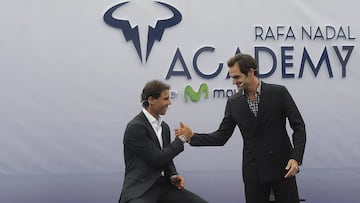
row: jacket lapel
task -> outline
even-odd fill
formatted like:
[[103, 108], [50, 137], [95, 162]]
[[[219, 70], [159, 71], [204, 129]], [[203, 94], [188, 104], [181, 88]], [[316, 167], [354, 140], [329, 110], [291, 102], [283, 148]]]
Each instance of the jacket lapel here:
[[146, 127], [149, 133], [149, 136], [158, 147], [161, 148], [159, 141], [155, 132], [151, 124], [148, 120], [143, 112], [141, 112], [140, 115], [141, 117], [144, 121]]
[[241, 92], [238, 93], [240, 98], [239, 101], [240, 99], [240, 106], [241, 108], [239, 109], [244, 111], [240, 114], [243, 114], [245, 119], [246, 120], [250, 118], [253, 119], [255, 119], [255, 117], [251, 110], [250, 109], [249, 105], [247, 101], [247, 97]]
[[261, 119], [264, 112], [264, 109], [266, 109], [268, 105], [271, 98], [271, 95], [268, 90], [269, 88], [268, 84], [267, 84], [263, 82], [262, 81], [261, 88], [260, 100], [259, 107], [257, 117], [259, 119]]
[[162, 136], [163, 144], [164, 148], [169, 142], [170, 144], [169, 135], [168, 137], [169, 132], [167, 132], [167, 128], [165, 126], [164, 120], [161, 125], [162, 127]]

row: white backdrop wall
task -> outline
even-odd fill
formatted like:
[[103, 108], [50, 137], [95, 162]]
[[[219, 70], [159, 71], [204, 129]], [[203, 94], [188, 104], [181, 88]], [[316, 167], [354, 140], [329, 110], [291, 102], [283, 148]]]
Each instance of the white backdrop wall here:
[[[122, 140], [125, 124], [141, 110], [140, 93], [146, 81], [158, 79], [170, 84], [176, 94], [165, 118], [173, 129], [182, 121], [190, 125], [195, 131], [210, 132], [216, 129], [223, 116], [226, 97], [220, 98], [213, 94], [213, 89], [235, 90], [228, 78], [226, 60], [238, 51], [256, 56], [260, 66], [260, 73], [267, 76], [261, 79], [266, 82], [286, 85], [297, 103], [306, 123], [308, 138], [303, 169], [360, 169], [360, 139], [358, 132], [360, 94], [358, 92], [360, 72], [360, 54], [358, 50], [360, 27], [357, 1], [352, 0], [336, 1], [305, 0], [249, 1], [230, 0], [226, 1], [183, 1], [167, 0], [162, 2], [175, 8], [183, 16], [180, 22], [164, 30], [160, 41], [155, 40], [148, 58], [145, 60], [148, 26], [155, 27], [157, 21], [171, 18], [173, 14], [168, 7], [150, 0], [132, 0], [115, 10], [112, 17], [116, 19], [128, 20], [133, 28], [137, 25], [142, 58], [138, 56], [133, 41], [127, 41], [123, 31], [106, 23], [103, 18], [105, 12], [124, 1], [112, 0], [107, 1], [55, 0], [3, 0], [0, 4], [0, 93], [0, 174], [4, 176], [35, 175], [42, 176], [64, 174], [99, 174], [120, 173], [124, 171]], [[229, 142], [223, 147], [193, 148], [189, 146], [175, 160], [179, 171], [216, 171], [241, 170], [242, 138], [237, 129]], [[207, 99], [203, 93], [198, 101], [185, 100], [185, 86], [190, 85], [196, 92], [204, 82], [210, 91]], [[215, 76], [219, 64], [223, 64], [221, 71]], [[206, 79], [195, 71], [210, 76]]]

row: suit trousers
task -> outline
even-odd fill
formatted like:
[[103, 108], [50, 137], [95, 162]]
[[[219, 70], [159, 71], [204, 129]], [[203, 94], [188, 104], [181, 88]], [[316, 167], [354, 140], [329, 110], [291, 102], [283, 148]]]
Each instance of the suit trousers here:
[[276, 202], [281, 203], [298, 203], [300, 202], [298, 192], [296, 181], [296, 177], [290, 177], [285, 179], [278, 181], [267, 183], [262, 184], [258, 183], [245, 183], [245, 189], [246, 203], [268, 203], [269, 201], [270, 189], [273, 188], [274, 193], [276, 201]]
[[185, 189], [180, 190], [173, 186], [168, 179], [162, 176], [143, 194], [143, 195], [138, 198], [128, 201], [128, 203], [206, 203], [208, 202], [197, 195]]

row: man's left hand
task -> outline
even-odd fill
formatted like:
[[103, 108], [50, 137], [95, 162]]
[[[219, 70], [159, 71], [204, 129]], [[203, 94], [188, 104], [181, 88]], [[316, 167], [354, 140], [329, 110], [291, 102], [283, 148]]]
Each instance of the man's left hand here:
[[285, 176], [285, 178], [287, 178], [295, 176], [299, 171], [299, 166], [298, 162], [294, 159], [290, 159], [288, 162], [288, 163], [285, 169], [288, 171]]
[[184, 177], [183, 177], [179, 175], [175, 175], [171, 176], [171, 183], [179, 189], [184, 189], [185, 185], [185, 182]]

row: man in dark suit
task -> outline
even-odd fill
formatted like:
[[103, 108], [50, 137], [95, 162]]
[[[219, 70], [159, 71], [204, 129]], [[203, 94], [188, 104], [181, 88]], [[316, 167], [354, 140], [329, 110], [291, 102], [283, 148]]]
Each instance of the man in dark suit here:
[[129, 122], [126, 128], [123, 141], [124, 145], [125, 175], [119, 203], [207, 203], [202, 198], [184, 188], [185, 183], [184, 178], [177, 173], [173, 160], [173, 158], [184, 150], [183, 144], [185, 141], [185, 137], [176, 138], [170, 143], [170, 127], [162, 120], [161, 115], [165, 115], [169, 105], [171, 104], [169, 91], [170, 87], [162, 82], [154, 80], [147, 83], [143, 89], [141, 96], [143, 110]]
[[[235, 127], [238, 126], [241, 132], [243, 139], [243, 179], [245, 187], [246, 203], [267, 203], [269, 199], [270, 190], [273, 189], [277, 202], [284, 203], [299, 203], [299, 198], [295, 176], [299, 171], [299, 166], [302, 163], [306, 139], [305, 125], [301, 115], [295, 103], [287, 89], [284, 86], [264, 83], [258, 79], [258, 65], [256, 61], [252, 56], [245, 54], [238, 54], [228, 60], [229, 71], [229, 75], [232, 79], [233, 84], [237, 86], [239, 92], [233, 96], [229, 98], [226, 105], [224, 117], [218, 129], [214, 132], [207, 134], [196, 133], [194, 134], [188, 126], [183, 124], [176, 130], [176, 136], [185, 135], [192, 146], [221, 146], [225, 144], [232, 135]], [[292, 138], [292, 144], [287, 132], [286, 125], [287, 118], [293, 131]]]

